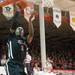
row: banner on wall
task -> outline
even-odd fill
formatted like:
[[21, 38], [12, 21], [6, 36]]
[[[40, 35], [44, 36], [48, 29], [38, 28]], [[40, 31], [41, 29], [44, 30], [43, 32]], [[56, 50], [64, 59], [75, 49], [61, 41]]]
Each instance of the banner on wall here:
[[10, 4], [3, 7], [3, 14], [8, 20], [12, 18], [14, 15], [14, 9], [13, 4]]
[[[30, 5], [28, 5], [24, 10], [24, 16], [27, 21], [29, 21], [29, 19], [31, 15], [34, 11], [34, 5], [32, 4]], [[34, 20], [36, 18], [34, 17], [31, 19]]]
[[53, 23], [56, 25], [57, 29], [61, 24], [61, 10], [58, 8], [53, 8]]
[[70, 12], [70, 25], [75, 32], [75, 12]]

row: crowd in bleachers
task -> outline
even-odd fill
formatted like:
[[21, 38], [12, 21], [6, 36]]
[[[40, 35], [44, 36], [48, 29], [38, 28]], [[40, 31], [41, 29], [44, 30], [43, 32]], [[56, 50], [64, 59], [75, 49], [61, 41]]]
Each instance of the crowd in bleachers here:
[[[53, 61], [52, 66], [53, 64], [53, 69], [61, 69], [66, 70], [66, 69], [70, 70], [74, 70], [75, 68], [75, 59], [74, 61], [75, 57], [73, 56], [74, 54], [74, 50], [67, 50], [69, 51], [61, 50], [63, 51], [59, 50], [53, 50], [49, 52], [47, 53], [49, 53], [48, 56], [50, 59], [51, 60]], [[36, 56], [34, 60], [34, 62], [41, 63], [41, 60], [38, 60], [41, 58]]]
[[[75, 51], [73, 49], [72, 50], [50, 50], [50, 52], [48, 52], [47, 57], [49, 57], [51, 61], [52, 60], [53, 62], [52, 61], [53, 69], [68, 69], [68, 70], [71, 69], [71, 70], [75, 70], [75, 60], [74, 59], [75, 59]], [[36, 55], [36, 54], [31, 54], [32, 55], [32, 60], [31, 63], [32, 63], [32, 67], [34, 67], [34, 65], [37, 63], [39, 67], [41, 67], [41, 59], [40, 56], [38, 56], [38, 54]], [[2, 65], [5, 64], [6, 61], [6, 56], [5, 55], [6, 52], [5, 53], [0, 52], [0, 63]], [[38, 52], [37, 52], [38, 53]], [[1, 53], [2, 53], [2, 54]]]
[[56, 51], [52, 51], [50, 54], [50, 57], [53, 61], [54, 62], [53, 65], [55, 69], [73, 69], [73, 67], [74, 69], [73, 64], [74, 66], [73, 61], [74, 63], [72, 55], [72, 51], [67, 51], [61, 50], [63, 51], [59, 50], [54, 50]]

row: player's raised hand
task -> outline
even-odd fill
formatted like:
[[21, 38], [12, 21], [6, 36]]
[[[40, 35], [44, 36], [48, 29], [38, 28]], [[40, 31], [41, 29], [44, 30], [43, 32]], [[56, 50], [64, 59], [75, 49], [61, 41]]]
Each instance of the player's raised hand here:
[[29, 20], [29, 21], [33, 21], [32, 20], [35, 15], [35, 12], [33, 12], [30, 17]]

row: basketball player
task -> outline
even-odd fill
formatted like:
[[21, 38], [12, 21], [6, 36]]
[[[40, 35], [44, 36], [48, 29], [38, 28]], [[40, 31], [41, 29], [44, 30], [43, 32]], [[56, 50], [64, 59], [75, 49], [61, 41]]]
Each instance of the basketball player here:
[[28, 49], [28, 47], [26, 43], [29, 43], [29, 45], [32, 41], [34, 33], [32, 21], [31, 21], [33, 17], [33, 14], [32, 14], [29, 19], [29, 26], [28, 24], [29, 35], [28, 33], [26, 40], [24, 36], [24, 31], [23, 27], [16, 26], [18, 25], [15, 23], [11, 26], [10, 31], [11, 33], [8, 39], [7, 46], [8, 44], [8, 58], [9, 56], [8, 61], [6, 65], [7, 75], [26, 75], [24, 71], [24, 67], [23, 62], [26, 55], [26, 49]]

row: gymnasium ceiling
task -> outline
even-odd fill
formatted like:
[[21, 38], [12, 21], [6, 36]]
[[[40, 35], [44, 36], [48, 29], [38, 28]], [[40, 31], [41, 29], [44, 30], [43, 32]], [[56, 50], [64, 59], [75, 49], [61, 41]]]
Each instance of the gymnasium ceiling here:
[[[45, 7], [57, 7], [63, 10], [71, 11], [75, 11], [75, 0], [44, 0], [45, 2], [44, 3]], [[39, 0], [26, 0], [29, 1], [33, 2], [38, 5], [39, 4]]]
[[54, 6], [57, 7], [61, 8], [63, 10], [71, 11], [75, 11], [75, 0], [54, 0]]

